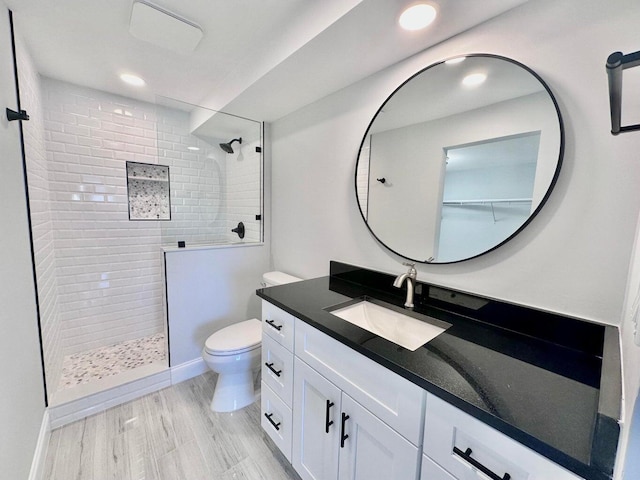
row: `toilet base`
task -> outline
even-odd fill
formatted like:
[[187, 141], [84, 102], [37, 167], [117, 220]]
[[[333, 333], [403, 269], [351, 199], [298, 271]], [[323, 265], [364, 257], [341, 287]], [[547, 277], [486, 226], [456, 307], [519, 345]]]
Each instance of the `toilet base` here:
[[245, 407], [253, 403], [256, 399], [256, 394], [254, 390], [254, 380], [255, 372], [250, 370], [246, 372], [236, 373], [219, 374], [214, 391], [214, 395], [209, 408], [214, 412], [231, 412]]

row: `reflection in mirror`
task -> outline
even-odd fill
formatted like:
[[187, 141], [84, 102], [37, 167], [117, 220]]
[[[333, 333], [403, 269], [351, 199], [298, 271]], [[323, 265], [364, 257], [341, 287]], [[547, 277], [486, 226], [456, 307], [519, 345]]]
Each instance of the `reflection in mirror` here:
[[[474, 257], [496, 248], [519, 232], [540, 209], [548, 196], [560, 170], [562, 147], [562, 125], [556, 103], [545, 84], [529, 69], [511, 60], [489, 55], [473, 55], [456, 64], [438, 63], [418, 73], [398, 88], [382, 106], [372, 121], [362, 143], [356, 170], [356, 193], [362, 215], [374, 236], [388, 248], [404, 257], [421, 262], [450, 263]], [[465, 85], [465, 78], [482, 73], [483, 82], [471, 86]]]
[[[461, 256], [471, 257], [498, 244], [524, 224], [532, 212], [533, 195], [540, 136], [540, 131], [490, 140], [466, 146], [445, 148], [446, 163], [440, 229], [435, 248], [437, 260], [441, 262], [454, 261]], [[473, 243], [467, 242], [468, 238], [476, 238]]]

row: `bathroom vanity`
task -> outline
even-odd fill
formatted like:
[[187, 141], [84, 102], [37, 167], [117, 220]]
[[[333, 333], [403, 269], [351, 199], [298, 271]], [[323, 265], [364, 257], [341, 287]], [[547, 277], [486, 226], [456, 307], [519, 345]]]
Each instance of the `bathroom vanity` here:
[[336, 307], [367, 297], [401, 310], [405, 292], [392, 287], [393, 276], [332, 261], [330, 276], [256, 291], [263, 300], [262, 395], [262, 426], [303, 479], [393, 479], [450, 480], [454, 479], [535, 480], [611, 479], [617, 446], [621, 380], [617, 329], [505, 303], [418, 282], [413, 317], [449, 327], [432, 340], [412, 351], [331, 314]]

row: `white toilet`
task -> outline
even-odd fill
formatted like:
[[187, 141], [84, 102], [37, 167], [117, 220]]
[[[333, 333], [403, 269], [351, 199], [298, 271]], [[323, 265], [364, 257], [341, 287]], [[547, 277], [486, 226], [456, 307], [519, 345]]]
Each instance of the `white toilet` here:
[[[236, 323], [221, 329], [207, 338], [202, 354], [204, 360], [210, 369], [219, 374], [211, 404], [211, 410], [217, 412], [232, 412], [255, 402], [254, 381], [255, 373], [260, 369], [262, 328], [261, 321], [255, 318]], [[263, 275], [263, 286], [273, 286], [302, 280], [285, 273], [277, 272], [268, 272]]]

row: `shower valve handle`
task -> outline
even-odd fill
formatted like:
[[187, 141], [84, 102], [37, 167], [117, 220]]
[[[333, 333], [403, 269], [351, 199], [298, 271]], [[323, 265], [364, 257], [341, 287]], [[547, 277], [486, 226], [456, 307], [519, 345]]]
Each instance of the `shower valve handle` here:
[[245, 234], [245, 227], [243, 223], [244, 222], [239, 222], [238, 226], [230, 231], [232, 231], [234, 233], [238, 234], [239, 238], [242, 239], [244, 238]]

